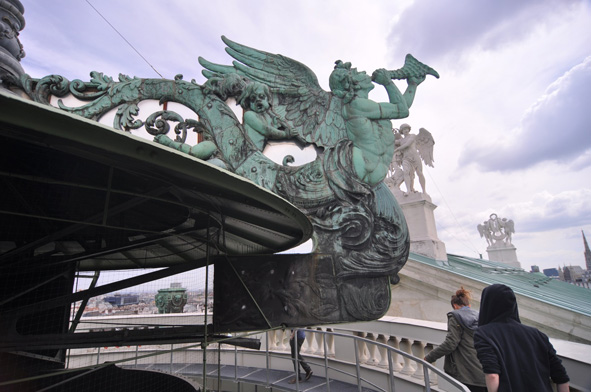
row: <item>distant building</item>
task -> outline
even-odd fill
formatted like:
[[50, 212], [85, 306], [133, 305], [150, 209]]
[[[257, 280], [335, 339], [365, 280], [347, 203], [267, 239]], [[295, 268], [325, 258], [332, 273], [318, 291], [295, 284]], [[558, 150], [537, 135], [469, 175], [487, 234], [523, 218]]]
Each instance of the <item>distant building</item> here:
[[539, 266], [533, 265], [531, 267], [531, 272], [540, 272]]
[[567, 266], [563, 268], [564, 276], [564, 280], [567, 282], [573, 282], [582, 281], [584, 273], [584, 270], [579, 266]]
[[[556, 279], [560, 279], [560, 275], [558, 269], [554, 268], [549, 268], [547, 269], [543, 269], [543, 274], [547, 276], [548, 277]], [[532, 268], [533, 270], [533, 267]]]
[[139, 299], [138, 295], [126, 294], [120, 295], [122, 294], [114, 294], [116, 295], [105, 297], [104, 301], [109, 303], [114, 306], [134, 305], [139, 303]]

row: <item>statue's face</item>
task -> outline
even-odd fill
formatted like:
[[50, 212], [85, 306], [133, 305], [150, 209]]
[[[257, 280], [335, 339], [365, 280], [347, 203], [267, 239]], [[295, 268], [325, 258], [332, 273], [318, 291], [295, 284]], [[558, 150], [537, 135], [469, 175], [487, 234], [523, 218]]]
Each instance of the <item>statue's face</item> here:
[[405, 128], [401, 128], [400, 131], [403, 135], [407, 135], [410, 131], [410, 127], [403, 127]]
[[371, 90], [375, 87], [369, 75], [367, 75], [365, 71], [359, 72], [358, 72], [354, 69], [352, 72], [353, 79], [359, 87], [363, 90], [369, 91]]
[[255, 88], [250, 96], [250, 109], [258, 113], [262, 113], [268, 110], [270, 106], [268, 100], [267, 96], [262, 85]]

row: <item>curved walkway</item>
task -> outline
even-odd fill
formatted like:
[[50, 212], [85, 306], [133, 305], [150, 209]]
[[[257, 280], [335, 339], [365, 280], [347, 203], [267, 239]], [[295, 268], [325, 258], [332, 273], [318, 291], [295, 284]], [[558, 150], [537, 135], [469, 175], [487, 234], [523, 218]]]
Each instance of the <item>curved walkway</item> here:
[[[236, 367], [231, 365], [220, 365], [219, 372], [219, 377], [223, 380], [242, 382], [264, 386], [268, 386], [283, 391], [301, 391], [322, 392], [326, 391], [337, 392], [358, 392], [359, 390], [357, 385], [331, 379], [328, 386], [325, 378], [313, 375], [308, 381], [299, 382], [299, 390], [296, 384], [289, 384], [289, 380], [293, 378], [293, 372], [277, 370], [240, 366]], [[203, 368], [202, 364], [180, 364], [178, 363], [171, 366], [167, 364], [155, 364], [122, 366], [125, 368], [133, 368], [171, 373], [188, 377], [201, 379], [203, 374]], [[207, 377], [213, 379], [218, 379], [218, 365], [206, 365]], [[375, 390], [362, 387], [361, 392], [378, 392]]]

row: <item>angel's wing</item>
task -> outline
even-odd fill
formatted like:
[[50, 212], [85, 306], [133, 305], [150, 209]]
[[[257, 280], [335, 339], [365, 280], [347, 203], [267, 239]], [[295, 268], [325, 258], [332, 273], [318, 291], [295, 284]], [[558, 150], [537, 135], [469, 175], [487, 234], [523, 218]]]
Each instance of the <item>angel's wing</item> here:
[[426, 165], [433, 167], [434, 158], [433, 155], [433, 149], [435, 142], [430, 132], [424, 128], [420, 128], [419, 132], [416, 138], [416, 144], [419, 154]]
[[236, 60], [232, 62], [232, 66], [214, 64], [200, 57], [199, 62], [205, 69], [202, 73], [207, 78], [236, 73], [253, 81], [257, 81], [268, 86], [273, 94], [273, 107], [277, 113], [283, 115], [300, 136], [301, 140], [325, 147], [331, 146], [346, 136], [346, 132], [341, 112], [342, 100], [333, 97], [331, 93], [325, 91], [321, 88], [313, 71], [300, 62], [278, 54], [272, 54], [236, 43], [222, 36], [223, 42], [227, 45], [226, 52]]
[[485, 229], [483, 225], [482, 224], [478, 224], [477, 227], [477, 229], [479, 233], [481, 238], [484, 236]]
[[511, 233], [515, 233], [514, 226], [514, 221], [510, 219], [506, 221], [505, 226], [507, 232]]

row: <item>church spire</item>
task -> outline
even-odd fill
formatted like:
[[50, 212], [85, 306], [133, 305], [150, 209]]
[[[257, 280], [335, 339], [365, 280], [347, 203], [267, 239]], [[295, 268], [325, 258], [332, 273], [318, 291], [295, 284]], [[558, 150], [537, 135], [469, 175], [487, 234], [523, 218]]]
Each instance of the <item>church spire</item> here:
[[585, 249], [584, 253], [586, 265], [586, 269], [589, 270], [591, 270], [591, 249], [590, 249], [583, 230], [582, 229], [582, 233], [584, 244]]

